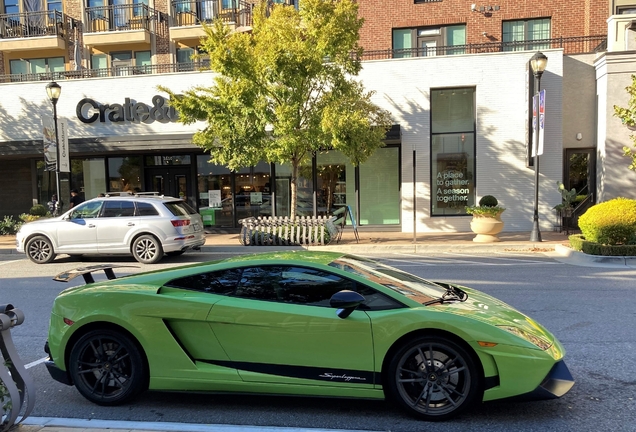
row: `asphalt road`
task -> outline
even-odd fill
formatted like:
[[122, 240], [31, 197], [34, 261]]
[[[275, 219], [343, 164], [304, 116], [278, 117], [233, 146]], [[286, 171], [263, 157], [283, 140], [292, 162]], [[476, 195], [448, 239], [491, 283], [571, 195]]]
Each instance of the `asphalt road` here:
[[[119, 407], [100, 407], [85, 400], [76, 390], [53, 381], [42, 364], [35, 364], [30, 369], [37, 386], [35, 416], [137, 421], [154, 421], [265, 426], [283, 426], [390, 431], [596, 431], [600, 430], [635, 431], [636, 425], [636, 269], [580, 267], [559, 263], [541, 254], [518, 254], [508, 253], [488, 256], [441, 254], [435, 256], [386, 254], [377, 257], [395, 266], [429, 279], [453, 281], [482, 290], [503, 300], [542, 323], [556, 335], [566, 348], [566, 362], [577, 382], [566, 396], [557, 400], [525, 403], [515, 402], [493, 402], [480, 405], [457, 420], [440, 424], [424, 423], [406, 416], [388, 402], [243, 395], [184, 394], [147, 392], [132, 404]], [[52, 276], [62, 271], [103, 261], [94, 258], [90, 263], [59, 259], [48, 265], [36, 265], [18, 255], [0, 255], [0, 303], [11, 303], [25, 312], [26, 322], [11, 332], [24, 363], [36, 362], [44, 356], [43, 348], [48, 327], [48, 316], [54, 297], [69, 285], [51, 281]], [[221, 254], [198, 253], [167, 259], [154, 266], [141, 266], [127, 257], [107, 260], [139, 267], [120, 270], [135, 272], [221, 258]], [[83, 283], [76, 279], [71, 285]]]

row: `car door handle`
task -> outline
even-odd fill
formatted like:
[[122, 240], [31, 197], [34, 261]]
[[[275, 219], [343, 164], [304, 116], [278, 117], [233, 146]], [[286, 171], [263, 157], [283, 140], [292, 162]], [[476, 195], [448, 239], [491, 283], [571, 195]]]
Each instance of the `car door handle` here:
[[96, 226], [94, 224], [90, 224], [89, 223], [88, 228], [93, 228]]
[[126, 225], [129, 226], [133, 226], [136, 224], [134, 222], [130, 222]]

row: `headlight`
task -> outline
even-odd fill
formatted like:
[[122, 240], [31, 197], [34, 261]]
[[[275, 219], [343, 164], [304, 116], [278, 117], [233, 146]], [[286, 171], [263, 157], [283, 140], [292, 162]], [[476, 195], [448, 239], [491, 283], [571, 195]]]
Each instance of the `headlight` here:
[[535, 345], [541, 349], [545, 350], [549, 349], [552, 345], [550, 341], [545, 338], [535, 335], [524, 330], [518, 327], [512, 326], [496, 326], [499, 328], [515, 335]]

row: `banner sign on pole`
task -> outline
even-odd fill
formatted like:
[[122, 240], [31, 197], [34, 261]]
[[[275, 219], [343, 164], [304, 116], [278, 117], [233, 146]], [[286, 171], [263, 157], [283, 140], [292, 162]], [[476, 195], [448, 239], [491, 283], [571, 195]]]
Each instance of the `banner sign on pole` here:
[[532, 152], [531, 156], [534, 158], [535, 154], [542, 155], [544, 147], [545, 109], [545, 99], [546, 95], [545, 89], [533, 96], [533, 114], [532, 121], [533, 133], [536, 133], [537, 129], [537, 107], [538, 109], [538, 119], [539, 123], [538, 142], [538, 154], [536, 149], [537, 143], [537, 138], [533, 139], [532, 146]]
[[68, 124], [66, 119], [58, 119], [58, 135], [60, 147], [60, 161], [59, 172], [71, 172], [70, 165], [69, 149], [68, 136]]
[[55, 171], [57, 162], [57, 154], [55, 134], [55, 128], [52, 116], [45, 116], [47, 115], [41, 117], [42, 122], [43, 140], [43, 150], [45, 162], [45, 171]]

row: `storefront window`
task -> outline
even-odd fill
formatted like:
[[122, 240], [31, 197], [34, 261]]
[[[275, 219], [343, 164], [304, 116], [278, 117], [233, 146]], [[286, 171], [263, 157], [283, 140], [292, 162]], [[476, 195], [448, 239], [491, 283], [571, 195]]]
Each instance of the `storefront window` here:
[[235, 173], [235, 188], [236, 212], [238, 220], [248, 217], [271, 216], [270, 176], [270, 165], [265, 162], [260, 162], [255, 167], [249, 168], [244, 168]]
[[355, 169], [341, 152], [332, 150], [330, 151], [317, 154], [317, 215], [327, 215], [343, 206], [350, 205], [355, 208], [354, 202], [355, 198]]
[[431, 216], [466, 215], [465, 206], [475, 205], [475, 88], [456, 88], [456, 89], [431, 90], [432, 139], [431, 158], [431, 191]]
[[[100, 193], [106, 192], [106, 177], [105, 160], [102, 158], [92, 158], [88, 159], [71, 159], [71, 180], [70, 189], [77, 189], [82, 199], [87, 200], [95, 197]], [[69, 196], [65, 202], [68, 202]]]
[[[298, 188], [297, 191], [297, 208], [296, 214], [299, 216], [313, 216], [313, 184], [311, 175], [312, 169], [311, 161], [309, 159], [304, 165], [299, 166], [299, 175], [297, 181]], [[281, 165], [277, 164], [275, 167], [276, 173], [276, 216], [290, 216], [291, 204], [291, 166], [288, 164]]]
[[146, 166], [151, 166], [174, 165], [187, 165], [191, 164], [191, 159], [190, 155], [176, 155], [172, 156], [146, 156], [145, 161]]
[[198, 207], [203, 219], [204, 225], [215, 227], [233, 227], [233, 207], [231, 183], [231, 173], [229, 169], [209, 162], [209, 155], [198, 155], [197, 160], [198, 184], [197, 188], [198, 192]]
[[[109, 192], [136, 192], [141, 191], [141, 157], [137, 156], [133, 156], [131, 157], [125, 157], [109, 158], [108, 161], [109, 185]], [[97, 191], [101, 192], [105, 191]]]
[[399, 147], [386, 147], [378, 149], [367, 161], [359, 166], [360, 184], [360, 225], [388, 225], [400, 223], [400, 190], [399, 167]]

